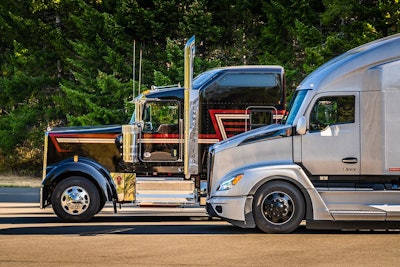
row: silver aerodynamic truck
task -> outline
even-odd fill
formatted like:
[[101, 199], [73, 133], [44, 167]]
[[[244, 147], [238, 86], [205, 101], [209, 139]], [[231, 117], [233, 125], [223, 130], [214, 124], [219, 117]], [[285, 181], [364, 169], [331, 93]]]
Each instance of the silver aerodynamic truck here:
[[304, 221], [309, 229], [383, 229], [400, 228], [400, 33], [355, 48], [327, 62], [304, 79], [298, 87], [282, 123], [256, 129], [217, 143], [209, 149], [207, 210], [210, 216], [217, 216], [237, 226], [249, 228], [257, 227], [266, 233], [291, 233]]

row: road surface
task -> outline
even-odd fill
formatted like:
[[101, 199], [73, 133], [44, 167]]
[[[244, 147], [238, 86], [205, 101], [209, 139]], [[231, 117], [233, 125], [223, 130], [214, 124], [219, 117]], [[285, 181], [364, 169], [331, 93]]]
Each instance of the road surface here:
[[254, 230], [236, 228], [225, 222], [217, 220], [209, 221], [202, 210], [182, 211], [173, 214], [170, 210], [139, 210], [129, 206], [116, 215], [112, 213], [112, 208], [108, 207], [91, 222], [75, 224], [60, 223], [51, 209], [40, 210], [38, 206], [39, 188], [0, 188], [0, 266], [216, 266], [371, 266], [400, 266], [400, 237], [397, 231], [384, 232], [374, 231], [347, 232], [335, 231], [311, 231], [301, 227], [295, 233], [287, 235], [267, 235]]

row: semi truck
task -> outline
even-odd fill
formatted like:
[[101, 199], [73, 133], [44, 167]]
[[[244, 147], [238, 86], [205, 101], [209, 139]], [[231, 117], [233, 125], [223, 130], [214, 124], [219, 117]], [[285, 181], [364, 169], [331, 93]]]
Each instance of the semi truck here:
[[399, 140], [400, 124], [400, 33], [355, 48], [325, 63], [304, 79], [296, 89], [294, 96], [281, 123], [255, 129], [215, 144], [209, 148], [208, 171], [207, 210], [210, 216], [220, 217], [234, 225], [246, 228], [258, 228], [267, 233], [289, 233], [294, 231], [303, 223], [309, 229], [400, 229], [400, 144]]
[[195, 46], [195, 38], [191, 37], [185, 47], [184, 85], [156, 87], [136, 97], [134, 101], [135, 109], [130, 121], [124, 125], [70, 127], [48, 129], [45, 136], [43, 178], [40, 199], [40, 208], [51, 206], [55, 213], [61, 220], [71, 222], [80, 222], [89, 220], [103, 209], [106, 202], [112, 202], [116, 213], [118, 204], [132, 204], [138, 207], [196, 207], [205, 206], [207, 182], [206, 175], [208, 146], [239, 133], [277, 122], [283, 117], [285, 105], [285, 78], [284, 69], [280, 66], [242, 66], [218, 68], [207, 71], [193, 79], [193, 62]]

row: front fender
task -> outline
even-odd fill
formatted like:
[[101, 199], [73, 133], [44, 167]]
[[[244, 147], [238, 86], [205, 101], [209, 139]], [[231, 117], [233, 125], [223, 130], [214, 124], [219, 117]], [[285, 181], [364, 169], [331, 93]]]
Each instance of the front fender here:
[[[222, 196], [220, 197], [229, 196], [244, 196], [253, 195], [258, 188], [260, 186], [269, 180], [276, 179], [276, 177], [283, 177], [288, 180], [294, 181], [303, 188], [313, 188], [313, 186], [307, 177], [303, 173], [301, 169], [298, 165], [285, 163], [284, 164], [280, 164], [268, 162], [266, 163], [262, 162], [262, 163], [248, 165], [232, 170], [228, 173], [219, 179], [217, 183], [212, 185], [211, 195]], [[243, 174], [243, 178], [234, 186], [230, 190], [222, 191], [218, 191], [218, 186], [224, 182], [239, 174]]]
[[[327, 207], [307, 176], [299, 166], [295, 164], [281, 164], [261, 163], [240, 167], [230, 172], [220, 179], [218, 183], [214, 185], [211, 193], [211, 197], [225, 198], [234, 197], [252, 197], [261, 186], [266, 183], [273, 180], [279, 180], [289, 182], [295, 185], [302, 193], [307, 206], [306, 215], [307, 219], [313, 219], [317, 213], [319, 218], [330, 218]], [[230, 190], [222, 191], [217, 190], [220, 184], [239, 174], [243, 174], [243, 178], [234, 186]], [[251, 203], [247, 203], [246, 210], [251, 212]]]
[[76, 161], [72, 158], [65, 160], [54, 166], [50, 166], [48, 169], [50, 170], [42, 182], [42, 186], [40, 202], [41, 209], [50, 204], [50, 198], [51, 192], [57, 183], [68, 177], [75, 175], [84, 177], [92, 181], [96, 185], [103, 200], [116, 202], [117, 198], [117, 194], [115, 185], [108, 171], [98, 163], [88, 158], [80, 158]]

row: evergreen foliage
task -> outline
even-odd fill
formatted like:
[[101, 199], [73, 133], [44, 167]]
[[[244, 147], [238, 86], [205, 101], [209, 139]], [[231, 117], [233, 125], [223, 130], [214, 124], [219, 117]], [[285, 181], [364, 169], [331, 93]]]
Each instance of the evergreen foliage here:
[[[195, 74], [217, 66], [252, 64], [279, 64], [285, 67], [289, 94], [304, 77], [324, 62], [349, 49], [372, 40], [400, 32], [400, 4], [398, 0], [318, 0], [193, 0], [31, 0], [0, 1], [0, 142], [0, 172], [35, 170], [41, 172], [43, 133], [47, 127], [58, 126], [107, 124], [122, 124], [129, 119], [132, 108], [129, 104], [133, 96], [133, 87], [138, 95], [139, 50], [142, 52], [141, 92], [152, 86], [183, 83], [183, 47], [186, 39], [196, 34]], [[133, 45], [135, 41], [136, 75], [133, 79]]]

